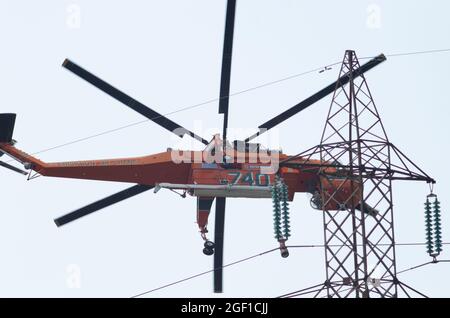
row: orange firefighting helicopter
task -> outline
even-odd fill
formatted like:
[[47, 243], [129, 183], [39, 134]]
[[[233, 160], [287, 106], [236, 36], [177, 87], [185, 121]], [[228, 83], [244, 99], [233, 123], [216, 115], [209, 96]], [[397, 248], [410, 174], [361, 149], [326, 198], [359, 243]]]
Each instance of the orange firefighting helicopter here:
[[[235, 10], [236, 0], [228, 0], [222, 66], [219, 113], [224, 114], [223, 141], [218, 134], [208, 141], [127, 95], [66, 58], [63, 67], [162, 127], [181, 137], [187, 135], [201, 142], [207, 147], [202, 151], [180, 151], [170, 150], [142, 157], [98, 160], [46, 163], [14, 147], [13, 132], [16, 114], [0, 114], [0, 156], [6, 154], [22, 164], [27, 172], [0, 161], [1, 166], [23, 174], [34, 172], [43, 176], [123, 182], [136, 184], [124, 190], [55, 219], [56, 226], [61, 226], [106, 207], [152, 189], [156, 192], [163, 188], [184, 191], [183, 196], [187, 194], [197, 197], [197, 221], [204, 244], [203, 252], [207, 255], [214, 255], [214, 292], [222, 292], [223, 241], [226, 197], [255, 198], [272, 198], [272, 190], [277, 180], [283, 180], [287, 190], [287, 201], [292, 201], [296, 192], [313, 193], [311, 201], [313, 208], [322, 209], [320, 202], [320, 178], [315, 170], [303, 171], [297, 168], [283, 167], [271, 169], [274, 163], [261, 159], [261, 146], [250, 141], [315, 103], [349, 81], [350, 74], [346, 74], [336, 81], [308, 98], [259, 126], [258, 132], [242, 141], [235, 141], [231, 143], [227, 141], [228, 112], [231, 64]], [[354, 71], [352, 77], [358, 77], [387, 59], [381, 54]], [[207, 229], [208, 217], [214, 200], [216, 200], [214, 243], [207, 238]], [[339, 196], [342, 203], [351, 197], [350, 184], [340, 185]], [[279, 162], [291, 158], [287, 155], [270, 150], [265, 153]], [[288, 253], [283, 239], [279, 239], [282, 257], [287, 257]], [[328, 203], [327, 210], [336, 210], [341, 207]], [[364, 211], [375, 214], [376, 210], [365, 206]], [[357, 196], [352, 196], [352, 200], [358, 200]], [[322, 184], [322, 191], [328, 191]], [[310, 163], [320, 165], [320, 161]]]

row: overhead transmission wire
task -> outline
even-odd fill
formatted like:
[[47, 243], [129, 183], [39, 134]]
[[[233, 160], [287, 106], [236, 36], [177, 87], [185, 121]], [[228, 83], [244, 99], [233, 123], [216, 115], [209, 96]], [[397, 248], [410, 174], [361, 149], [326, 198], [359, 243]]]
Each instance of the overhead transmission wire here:
[[[324, 289], [323, 288], [323, 283], [320, 284], [305, 288], [292, 292], [279, 296], [279, 298], [283, 298], [284, 297], [289, 298], [293, 298], [304, 295], [319, 292]], [[405, 269], [401, 271], [396, 272], [396, 276], [397, 275], [423, 267], [427, 265], [434, 264], [450, 262], [450, 260], [440, 260], [434, 259], [436, 260], [431, 261]], [[349, 287], [349, 288], [342, 290], [340, 290], [340, 292], [344, 292], [349, 291], [354, 289], [356, 287]], [[423, 296], [426, 296], [408, 286], [403, 283], [404, 285], [419, 294]], [[427, 245], [424, 243], [420, 243], [420, 245]], [[324, 296], [320, 298], [326, 298], [329, 296]], [[322, 286], [321, 289], [317, 287]]]
[[[396, 53], [384, 55], [387, 57], [393, 57], [404, 56], [415, 55], [426, 54], [439, 53], [450, 52], [450, 48], [448, 49], [438, 49], [432, 50], [416, 51], [410, 52]], [[366, 59], [371, 57], [365, 57], [362, 59]]]
[[[142, 292], [131, 297], [132, 298], [137, 298], [142, 296], [148, 294], [182, 283], [205, 275], [213, 272], [217, 269], [221, 269], [233, 266], [250, 260], [271, 253], [280, 249], [281, 248], [277, 247], [265, 251], [230, 263], [216, 268], [195, 274], [190, 276], [161, 286], [153, 289]], [[292, 245], [286, 247], [288, 248], [320, 248], [326, 246], [322, 244], [310, 244], [308, 245]], [[426, 245], [426, 243], [396, 243], [395, 246], [422, 246]], [[413, 269], [409, 269], [396, 273], [398, 274]], [[450, 245], [450, 242], [444, 242], [443, 245]], [[337, 247], [344, 246], [342, 245], [331, 245]], [[450, 262], [446, 260], [444, 261], [436, 261], [439, 262]], [[381, 245], [391, 245], [389, 244], [378, 244]], [[307, 287], [301, 291], [308, 289]], [[425, 264], [433, 263], [429, 262]], [[424, 264], [420, 265], [424, 267]]]
[[400, 274], [413, 270], [420, 268], [427, 265], [434, 264], [450, 262], [450, 260], [441, 260], [435, 259], [437, 260], [434, 260], [418, 265], [405, 269], [396, 273], [398, 274], [396, 275]]
[[[334, 66], [339, 64], [342, 62], [340, 61], [325, 66], [316, 68], [311, 70], [295, 74], [276, 80], [268, 82], [246, 89], [232, 93], [227, 96], [223, 96], [219, 98], [210, 99], [203, 102], [198, 103], [180, 108], [180, 109], [147, 119], [132, 123], [122, 126], [77, 139], [61, 144], [34, 152], [32, 155], [40, 154], [46, 152], [95, 138], [115, 132], [141, 124], [158, 118], [167, 116], [202, 106], [219, 101], [222, 98], [226, 98], [235, 96], [283, 82], [325, 69], [325, 68]], [[442, 49], [421, 51], [397, 53], [384, 55], [387, 57], [395, 57], [415, 55], [450, 52], [450, 48], [448, 49]], [[370, 59], [375, 57], [361, 57], [359, 60]]]
[[247, 257], [239, 260], [222, 266], [193, 275], [183, 279], [178, 280], [174, 282], [143, 292], [133, 296], [130, 298], [136, 298], [159, 290], [164, 289], [177, 284], [205, 275], [209, 273], [211, 273], [218, 269], [222, 269], [228, 267], [247, 261], [260, 256], [279, 250], [279, 247], [278, 247]]

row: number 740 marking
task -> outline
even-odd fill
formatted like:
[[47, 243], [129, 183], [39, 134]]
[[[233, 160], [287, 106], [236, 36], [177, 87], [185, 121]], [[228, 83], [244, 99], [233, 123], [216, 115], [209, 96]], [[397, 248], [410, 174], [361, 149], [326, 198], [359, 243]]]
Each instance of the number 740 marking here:
[[270, 178], [268, 174], [263, 174], [250, 172], [244, 175], [241, 174], [241, 172], [229, 172], [228, 175], [233, 177], [231, 184], [233, 184], [244, 183], [249, 185], [264, 186], [268, 186], [270, 182]]

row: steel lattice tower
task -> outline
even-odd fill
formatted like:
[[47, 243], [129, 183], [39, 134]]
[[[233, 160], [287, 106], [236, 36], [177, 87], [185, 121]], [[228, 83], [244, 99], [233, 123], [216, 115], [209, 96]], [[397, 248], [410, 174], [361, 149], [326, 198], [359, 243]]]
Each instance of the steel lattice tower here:
[[[348, 78], [348, 84], [342, 86], [336, 85], [320, 144], [280, 164], [284, 166], [293, 166], [305, 170], [315, 169], [319, 177], [321, 190], [314, 195], [313, 199], [318, 208], [323, 210], [326, 279], [324, 283], [284, 296], [298, 296], [311, 293], [316, 297], [397, 297], [401, 290], [408, 297], [408, 290], [421, 294], [397, 279], [396, 270], [392, 180], [419, 180], [434, 183], [433, 179], [426, 174], [389, 141], [364, 75], [355, 73], [360, 66], [354, 51], [348, 50], [345, 54], [339, 76]], [[351, 190], [347, 199], [343, 202], [337, 196], [340, 189], [349, 184]], [[315, 166], [309, 163], [309, 158], [320, 156], [321, 164]], [[336, 206], [335, 210], [326, 210], [330, 205]], [[298, 164], [299, 157], [305, 160]]]

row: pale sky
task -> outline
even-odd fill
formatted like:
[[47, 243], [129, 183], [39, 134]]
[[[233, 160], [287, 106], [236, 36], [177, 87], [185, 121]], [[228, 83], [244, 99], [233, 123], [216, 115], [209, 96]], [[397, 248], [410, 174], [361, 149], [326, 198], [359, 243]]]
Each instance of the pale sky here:
[[[145, 119], [61, 67], [66, 57], [159, 112], [166, 113], [218, 97], [226, 0], [105, 1], [62, 1], [0, 0], [0, 112], [18, 113], [14, 137], [20, 149], [32, 153]], [[42, 177], [28, 182], [18, 174], [2, 169], [0, 173], [2, 194], [0, 214], [0, 297], [128, 297], [213, 268], [212, 258], [202, 254], [203, 243], [195, 223], [196, 201], [194, 197], [183, 199], [169, 191], [147, 192], [60, 228], [53, 225], [54, 218], [130, 186], [126, 184]], [[355, 1], [238, 0], [231, 83], [232, 93], [340, 61], [346, 49], [354, 49], [359, 57], [450, 48], [449, 1]], [[450, 242], [450, 233], [447, 196], [450, 189], [448, 162], [450, 57], [449, 52], [430, 54], [392, 57], [368, 73], [366, 77], [390, 140], [438, 182], [434, 189], [443, 204], [443, 241]], [[274, 297], [325, 281], [324, 252], [321, 248], [291, 249], [289, 258], [283, 260], [277, 251], [224, 270], [224, 297]], [[316, 72], [238, 95], [230, 99], [230, 127], [241, 129], [254, 128], [337, 79], [339, 68], [323, 73]], [[129, 128], [39, 154], [39, 158], [46, 161], [116, 158], [152, 154], [181, 144], [170, 133], [153, 123], [144, 123]], [[271, 199], [228, 199], [227, 205], [224, 264], [277, 247], [272, 228]], [[425, 237], [423, 203], [429, 191], [427, 184], [413, 182], [394, 182], [395, 235], [398, 243], [423, 242]], [[279, 126], [279, 144], [286, 154], [295, 154], [319, 143], [331, 96]], [[291, 206], [292, 244], [323, 244], [322, 214], [311, 208], [306, 195], [297, 193]], [[399, 279], [429, 296], [450, 297], [449, 264], [441, 263], [399, 275]], [[214, 102], [171, 115], [171, 119], [209, 139], [212, 132], [221, 130], [222, 116], [217, 114], [218, 102]], [[215, 297], [212, 291], [212, 273], [150, 294], [145, 297]], [[430, 260], [424, 246], [397, 247], [397, 269], [401, 270]], [[441, 259], [450, 259], [449, 246], [445, 246]], [[212, 214], [210, 228], [215, 228]]]

